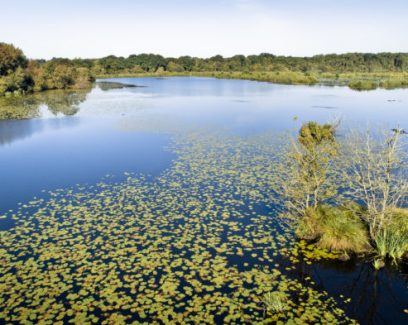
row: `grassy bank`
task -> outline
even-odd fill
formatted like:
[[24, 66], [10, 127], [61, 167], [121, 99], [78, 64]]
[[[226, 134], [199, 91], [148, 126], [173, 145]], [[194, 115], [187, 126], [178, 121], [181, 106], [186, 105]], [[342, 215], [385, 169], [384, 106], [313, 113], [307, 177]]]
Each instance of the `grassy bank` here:
[[323, 73], [307, 73], [288, 71], [279, 71], [275, 72], [271, 71], [257, 72], [225, 72], [221, 71], [217, 72], [176, 72], [161, 71], [152, 73], [127, 73], [109, 74], [95, 75], [98, 79], [108, 78], [131, 77], [170, 77], [179, 76], [211, 77], [223, 79], [233, 79], [250, 80], [277, 83], [277, 84], [310, 85], [319, 84], [333, 86], [347, 86], [352, 89], [360, 91], [367, 90], [372, 90], [380, 88], [385, 89], [392, 89], [408, 87], [408, 73], [399, 73], [395, 72], [385, 73], [347, 73], [343, 74]]
[[381, 73], [340, 73], [342, 74], [327, 73], [319, 74], [317, 78], [319, 82], [331, 85], [338, 85], [347, 86], [352, 89], [361, 91], [364, 90], [371, 90], [379, 88], [386, 89], [390, 89], [403, 88], [408, 87], [408, 73], [404, 72], [383, 72]]
[[128, 73], [98, 75], [95, 77], [100, 79], [105, 78], [134, 77], [172, 77], [179, 76], [211, 77], [223, 79], [234, 79], [249, 80], [270, 82], [280, 84], [301, 84], [312, 85], [318, 83], [318, 80], [314, 77], [303, 73], [297, 72], [222, 72], [173, 72], [162, 71], [154, 73]]

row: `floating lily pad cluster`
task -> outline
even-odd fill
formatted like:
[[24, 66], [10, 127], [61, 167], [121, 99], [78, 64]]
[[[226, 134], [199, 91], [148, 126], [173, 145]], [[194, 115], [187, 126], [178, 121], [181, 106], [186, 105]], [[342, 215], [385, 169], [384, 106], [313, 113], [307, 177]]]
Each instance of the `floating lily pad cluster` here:
[[270, 135], [245, 137], [197, 132], [175, 138], [173, 150], [179, 155], [171, 167], [156, 178], [127, 173], [127, 180], [118, 182], [102, 182], [92, 186], [59, 190], [51, 193], [47, 198], [37, 199], [21, 206], [11, 215], [16, 221], [15, 227], [0, 234], [0, 322], [31, 324], [94, 324], [155, 323], [159, 324], [268, 323], [353, 323], [331, 297], [316, 288], [309, 277], [301, 281], [292, 275], [304, 244], [296, 244], [291, 230], [279, 222], [279, 202], [275, 199], [273, 162], [276, 153]]

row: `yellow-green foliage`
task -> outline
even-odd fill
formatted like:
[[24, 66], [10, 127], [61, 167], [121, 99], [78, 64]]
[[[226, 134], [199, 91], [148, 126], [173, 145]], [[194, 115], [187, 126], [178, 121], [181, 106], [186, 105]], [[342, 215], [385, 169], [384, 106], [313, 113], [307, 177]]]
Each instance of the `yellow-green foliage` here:
[[304, 239], [311, 241], [316, 239], [321, 234], [321, 230], [319, 226], [318, 217], [316, 212], [314, 208], [310, 208], [305, 211], [305, 212], [303, 216], [298, 222], [296, 229], [296, 234], [299, 238]]
[[280, 170], [282, 176], [281, 183], [282, 181], [283, 194], [286, 200], [286, 205], [290, 210], [288, 215], [295, 218], [302, 217], [303, 213], [310, 207], [317, 208], [318, 205], [333, 197], [335, 188], [333, 185], [333, 177], [329, 173], [329, 168], [332, 163], [336, 159], [338, 146], [335, 140], [335, 126], [328, 124], [319, 124], [315, 122], [309, 122], [302, 125], [298, 135], [297, 142], [293, 141], [291, 147], [282, 163], [283, 165]]
[[220, 72], [212, 73], [212, 75], [218, 78], [237, 79], [241, 79], [261, 81], [271, 82], [275, 83], [284, 84], [306, 84], [310, 85], [315, 84], [319, 81], [314, 77], [301, 72], [285, 71], [265, 71], [261, 72]]
[[380, 232], [377, 235], [374, 239], [378, 255], [382, 257], [387, 257], [387, 256], [391, 257], [394, 263], [401, 259], [403, 255], [407, 253], [408, 241], [408, 235], [402, 232], [397, 229], [385, 229]]
[[395, 79], [390, 78], [380, 82], [379, 86], [382, 88], [388, 89], [392, 89], [399, 88], [408, 87], [408, 76], [405, 76], [405, 78], [393, 78]]
[[392, 222], [391, 227], [398, 229], [402, 232], [407, 233], [408, 235], [408, 209], [400, 208], [395, 208], [391, 210], [392, 218]]
[[289, 306], [285, 303], [287, 302], [288, 298], [286, 294], [278, 291], [273, 291], [275, 292], [269, 292], [265, 294], [263, 299], [262, 302], [264, 304], [265, 312], [268, 313], [272, 313], [272, 314], [281, 312], [286, 308], [284, 307]]
[[377, 253], [380, 257], [390, 257], [395, 263], [408, 253], [408, 209], [393, 209], [390, 213], [392, 214], [391, 221], [374, 239], [375, 245], [376, 245]]
[[316, 209], [308, 209], [303, 217], [300, 221], [297, 230], [297, 234], [300, 238], [317, 240], [316, 244], [318, 247], [335, 251], [344, 251], [358, 253], [364, 252], [370, 250], [369, 238], [367, 230], [360, 218], [354, 207], [334, 207], [325, 205], [321, 205]]
[[[294, 280], [292, 275], [297, 266], [295, 261], [281, 265], [295, 240], [289, 228], [276, 228], [276, 214], [271, 204], [273, 175], [270, 158], [275, 156], [274, 136], [258, 135], [249, 138], [206, 131], [183, 135], [181, 128], [177, 128], [173, 149], [177, 156], [171, 167], [155, 178], [127, 174], [127, 179], [119, 182], [103, 182], [90, 186], [49, 192], [49, 197], [26, 202], [15, 212], [6, 215], [15, 219], [15, 227], [0, 234], [0, 323], [39, 324], [111, 324], [132, 323], [193, 324], [244, 324], [279, 323], [310, 324], [314, 323], [349, 324], [353, 322], [327, 293], [318, 289], [311, 279]], [[138, 119], [133, 130], [151, 128], [157, 131], [157, 123]], [[259, 213], [255, 208], [270, 203], [267, 212]], [[267, 303], [268, 313], [263, 312]]]
[[325, 141], [329, 141], [331, 142], [335, 141], [335, 127], [330, 124], [319, 124], [314, 121], [303, 124], [299, 132], [298, 139], [301, 144], [306, 147], [309, 147], [313, 145], [318, 145]]
[[358, 91], [369, 90], [373, 90], [377, 88], [378, 87], [378, 83], [374, 81], [370, 80], [353, 80], [348, 83], [348, 87], [354, 90], [360, 90]]

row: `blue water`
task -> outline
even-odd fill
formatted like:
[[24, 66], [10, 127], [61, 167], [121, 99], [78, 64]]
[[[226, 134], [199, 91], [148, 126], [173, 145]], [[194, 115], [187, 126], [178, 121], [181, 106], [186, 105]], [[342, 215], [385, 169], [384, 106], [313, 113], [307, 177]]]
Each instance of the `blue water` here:
[[[39, 108], [39, 118], [20, 120], [0, 120], [0, 214], [17, 207], [19, 202], [24, 202], [41, 195], [42, 191], [73, 186], [77, 184], [94, 184], [107, 175], [114, 175], [115, 180], [124, 176], [124, 171], [156, 175], [171, 165], [175, 155], [167, 149], [173, 135], [181, 132], [205, 128], [247, 135], [271, 130], [276, 131], [297, 130], [302, 122], [313, 120], [325, 122], [341, 118], [342, 127], [369, 127], [390, 128], [398, 126], [408, 129], [408, 90], [378, 90], [366, 92], [357, 92], [344, 87], [308, 86], [289, 86], [251, 81], [176, 77], [172, 78], [124, 78], [111, 80], [145, 87], [115, 89], [104, 91], [96, 86], [78, 106], [78, 112], [71, 116], [49, 111], [45, 104]], [[353, 305], [346, 307], [348, 315], [368, 324], [403, 324], [407, 319], [403, 311], [408, 305], [407, 278], [403, 269], [387, 268], [375, 273], [370, 265], [351, 262], [345, 264], [333, 263], [317, 263], [299, 270], [299, 277], [311, 275], [319, 286], [334, 296], [352, 296]]]
[[142, 86], [134, 88], [126, 88], [103, 91], [97, 86], [89, 93], [84, 101], [78, 105], [78, 112], [72, 116], [52, 113], [44, 104], [39, 108], [39, 118], [22, 120], [0, 120], [0, 214], [37, 195], [43, 190], [48, 190], [80, 184], [95, 182], [107, 174], [119, 176], [126, 172], [139, 172], [155, 175], [170, 165], [174, 155], [165, 149], [170, 140], [169, 132], [207, 128], [220, 129], [245, 135], [270, 130], [278, 131], [297, 130], [303, 121], [314, 120], [325, 122], [340, 118], [343, 126], [374, 127], [408, 127], [408, 90], [379, 90], [367, 92], [356, 92], [345, 87], [305, 86], [290, 86], [251, 81], [204, 78], [173, 77], [169, 78], [124, 78], [107, 80]]

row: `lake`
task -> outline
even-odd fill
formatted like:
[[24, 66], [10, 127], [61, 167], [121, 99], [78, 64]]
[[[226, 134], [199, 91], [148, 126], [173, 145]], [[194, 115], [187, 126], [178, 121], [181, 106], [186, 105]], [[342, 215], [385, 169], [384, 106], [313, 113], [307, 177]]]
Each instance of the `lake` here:
[[[408, 320], [404, 309], [408, 308], [407, 268], [390, 266], [375, 272], [371, 264], [356, 260], [341, 262], [325, 258], [311, 263], [294, 249], [298, 245], [291, 231], [282, 227], [277, 217], [280, 207], [269, 202], [272, 195], [271, 163], [281, 135], [295, 132], [304, 121], [328, 122], [341, 118], [342, 131], [351, 128], [408, 128], [408, 90], [381, 90], [357, 92], [344, 87], [309, 86], [290, 86], [251, 81], [188, 77], [165, 78], [128, 78], [108, 79], [88, 92], [48, 92], [19, 99], [1, 99], [0, 104], [0, 209], [1, 244], [8, 253], [0, 258], [3, 267], [0, 277], [9, 274], [0, 294], [0, 320], [7, 314], [6, 320], [47, 319], [40, 310], [50, 308], [49, 320], [67, 321], [73, 317], [79, 322], [121, 321], [192, 322], [257, 322], [267, 317], [280, 321], [279, 315], [265, 315], [267, 292], [280, 291], [286, 304], [286, 318], [301, 322], [350, 323], [352, 319], [365, 324], [405, 324]], [[120, 87], [116, 82], [137, 87]]]

